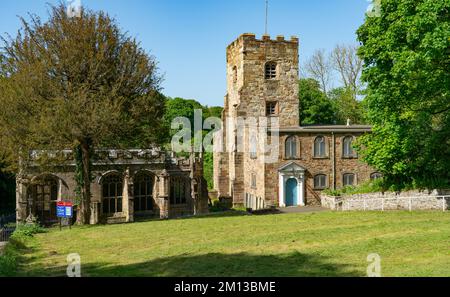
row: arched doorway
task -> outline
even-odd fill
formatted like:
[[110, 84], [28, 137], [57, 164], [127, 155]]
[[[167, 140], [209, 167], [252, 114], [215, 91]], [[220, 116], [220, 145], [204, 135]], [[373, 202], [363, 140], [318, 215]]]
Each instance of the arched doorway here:
[[278, 195], [279, 199], [279, 207], [296, 206], [305, 206], [305, 168], [297, 164], [293, 161], [292, 161], [280, 167], [278, 171], [279, 179]]
[[286, 206], [297, 206], [298, 204], [297, 197], [297, 193], [298, 183], [296, 179], [295, 178], [291, 178], [286, 181], [286, 189], [285, 193], [286, 197]]
[[59, 220], [56, 215], [56, 205], [58, 198], [58, 191], [59, 187], [58, 183], [58, 179], [52, 176], [48, 175], [37, 178], [32, 182], [29, 194], [31, 195], [31, 202], [32, 212], [37, 218], [39, 222], [45, 225], [55, 223]]

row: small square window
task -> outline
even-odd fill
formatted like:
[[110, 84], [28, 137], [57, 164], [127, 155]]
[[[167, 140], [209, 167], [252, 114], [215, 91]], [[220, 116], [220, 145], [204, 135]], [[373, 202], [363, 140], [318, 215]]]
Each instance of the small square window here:
[[275, 116], [277, 113], [277, 102], [267, 102], [266, 105], [266, 116]]
[[355, 174], [349, 173], [348, 174], [344, 174], [343, 177], [343, 185], [346, 186], [353, 186], [355, 183]]
[[327, 184], [326, 179], [326, 175], [321, 174], [314, 176], [314, 188], [317, 189], [325, 189]]

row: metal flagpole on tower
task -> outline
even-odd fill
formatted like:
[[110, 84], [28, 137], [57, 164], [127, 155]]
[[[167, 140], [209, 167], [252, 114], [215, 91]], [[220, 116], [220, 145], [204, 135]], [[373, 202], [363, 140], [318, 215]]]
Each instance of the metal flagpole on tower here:
[[266, 7], [265, 22], [265, 35], [269, 34], [268, 33], [268, 0], [266, 0]]

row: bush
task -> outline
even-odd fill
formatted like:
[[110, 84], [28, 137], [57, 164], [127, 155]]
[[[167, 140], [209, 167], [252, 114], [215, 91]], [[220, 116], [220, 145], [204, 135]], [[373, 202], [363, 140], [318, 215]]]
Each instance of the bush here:
[[229, 203], [223, 202], [222, 202], [219, 200], [213, 200], [212, 202], [212, 206], [209, 207], [210, 212], [220, 212], [230, 210]]
[[16, 230], [12, 236], [17, 238], [18, 237], [31, 237], [35, 234], [48, 232], [45, 229], [37, 224], [18, 224]]
[[369, 181], [361, 184], [357, 186], [346, 186], [340, 189], [335, 190], [329, 189], [324, 190], [323, 192], [328, 195], [333, 196], [340, 196], [344, 194], [350, 195], [355, 194], [361, 194], [368, 193], [381, 192], [385, 190], [383, 186], [383, 182], [380, 178], [375, 180]]
[[40, 233], [46, 232], [46, 230], [37, 224], [19, 224], [14, 232], [11, 236], [5, 248], [4, 253], [0, 257], [0, 276], [14, 276], [16, 272], [21, 253], [21, 249], [22, 250], [26, 248], [26, 241], [35, 234]]

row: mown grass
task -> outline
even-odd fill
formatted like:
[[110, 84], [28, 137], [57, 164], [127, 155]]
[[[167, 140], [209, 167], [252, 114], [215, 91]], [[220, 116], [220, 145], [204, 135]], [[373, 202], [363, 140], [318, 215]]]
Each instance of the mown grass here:
[[83, 276], [366, 276], [367, 254], [376, 253], [381, 256], [382, 276], [450, 276], [450, 213], [434, 212], [400, 212], [326, 212], [302, 214], [289, 214], [254, 216], [244, 215], [218, 215], [200, 218], [155, 221], [118, 225], [78, 227], [61, 231], [55, 228], [44, 234], [38, 234], [27, 240], [26, 247], [21, 254], [17, 275], [24, 276], [65, 276], [68, 253], [78, 253], [81, 257], [81, 272]]

